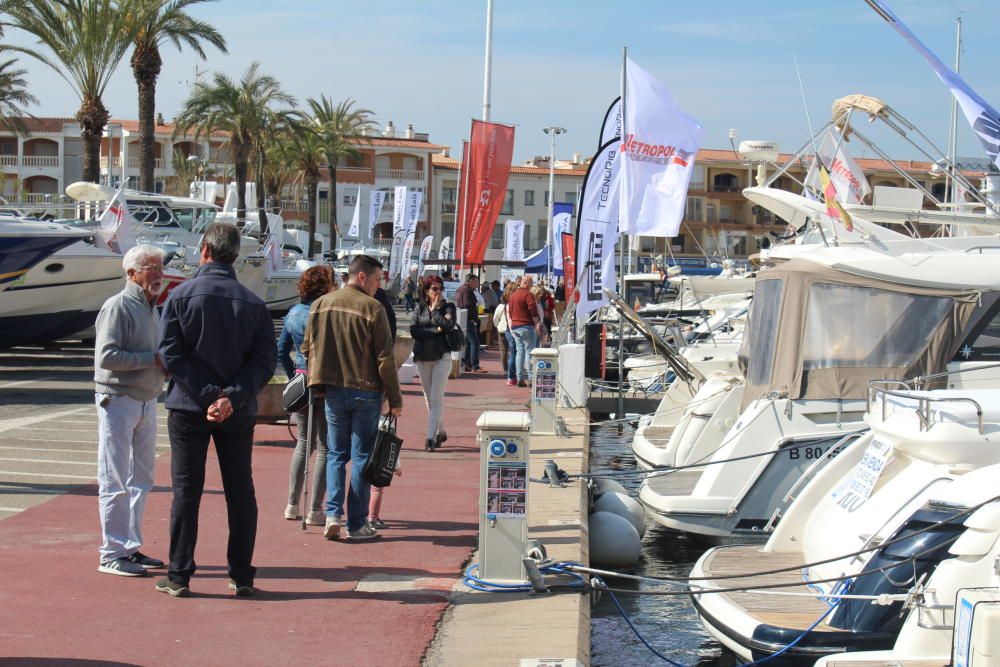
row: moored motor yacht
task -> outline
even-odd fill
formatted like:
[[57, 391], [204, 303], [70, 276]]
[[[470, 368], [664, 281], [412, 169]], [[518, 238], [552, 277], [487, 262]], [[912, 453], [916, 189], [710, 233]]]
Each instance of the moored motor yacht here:
[[803, 486], [765, 546], [741, 545], [717, 547], [702, 555], [691, 572], [693, 590], [731, 589], [725, 593], [695, 593], [692, 599], [704, 625], [712, 635], [744, 659], [760, 659], [783, 650], [782, 658], [811, 665], [821, 656], [831, 656], [820, 664], [841, 664], [833, 655], [857, 665], [919, 664], [946, 666], [953, 652], [971, 632], [972, 615], [961, 622], [962, 599], [1000, 604], [996, 563], [1000, 553], [1000, 495], [994, 480], [1000, 472], [1000, 451], [995, 442], [1000, 433], [1000, 389], [914, 390], [905, 382], [872, 382], [866, 422], [872, 431], [848, 447]]
[[0, 292], [20, 280], [33, 267], [57, 251], [91, 235], [90, 231], [52, 222], [25, 221], [17, 218], [6, 217], [0, 220]]

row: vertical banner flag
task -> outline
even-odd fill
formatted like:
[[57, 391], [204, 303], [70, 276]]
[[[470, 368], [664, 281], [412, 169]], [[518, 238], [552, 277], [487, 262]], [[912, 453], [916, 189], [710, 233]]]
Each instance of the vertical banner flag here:
[[423, 196], [422, 192], [416, 191], [409, 193], [407, 200], [406, 223], [406, 231], [402, 254], [402, 274], [409, 274], [410, 270], [412, 253], [415, 241], [416, 229]]
[[554, 271], [563, 271], [562, 234], [571, 232], [571, 222], [573, 211], [573, 204], [565, 203], [559, 203], [553, 202], [553, 219], [550, 227], [552, 231], [552, 236], [550, 245], [553, 249], [552, 262], [552, 267]]
[[462, 159], [460, 167], [457, 197], [456, 202], [454, 235], [454, 248], [456, 251], [460, 249], [462, 240], [462, 236], [466, 214], [466, 188], [468, 180], [468, 155], [469, 149], [467, 140], [462, 140]]
[[461, 257], [465, 264], [481, 264], [505, 199], [514, 143], [514, 127], [473, 119], [468, 152], [467, 176], [463, 175], [469, 187], [465, 197], [467, 211], [462, 222]]
[[360, 228], [359, 230], [360, 222], [360, 212], [361, 188], [359, 185], [356, 199], [355, 208], [353, 214], [351, 224], [348, 233], [348, 237], [359, 238]]
[[610, 140], [621, 137], [622, 125], [621, 97], [619, 96], [612, 102], [607, 111], [601, 127], [600, 136], [600, 140], [598, 144], [598, 150]]
[[504, 260], [523, 261], [524, 257], [523, 234], [524, 234], [525, 222], [521, 220], [507, 220], [505, 224], [505, 235]]
[[374, 190], [370, 192], [369, 211], [369, 215], [368, 238], [370, 243], [373, 239], [374, 235], [374, 226], [376, 225], [387, 194], [385, 191], [376, 191]]
[[575, 237], [570, 233], [563, 233], [561, 236], [561, 243], [564, 271], [564, 290], [566, 303], [575, 302], [579, 299], [573, 294], [576, 284]]
[[1000, 168], [1000, 113], [973, 90], [959, 75], [946, 65], [911, 32], [882, 0], [865, 0], [868, 5], [926, 59], [938, 77], [951, 91], [991, 160], [996, 166]]
[[575, 254], [577, 275], [576, 284], [579, 291], [578, 315], [580, 319], [608, 302], [603, 288], [615, 289], [616, 278], [614, 250], [619, 234], [619, 207], [621, 156], [621, 140], [617, 138], [606, 143], [592, 160], [585, 177], [580, 205], [577, 217], [578, 221], [576, 240], [577, 250]]
[[104, 248], [118, 253], [123, 254], [136, 245], [136, 241], [133, 228], [135, 221], [128, 209], [123, 193], [123, 189], [119, 188], [98, 220], [100, 228], [95, 236], [95, 243]]
[[844, 225], [848, 232], [853, 231], [853, 224], [850, 216], [840, 203], [837, 191], [824, 164], [821, 161], [818, 171], [821, 188], [822, 197], [825, 204], [827, 214], [834, 218], [839, 219]]
[[282, 269], [282, 242], [284, 237], [283, 224], [283, 218], [279, 215], [274, 216], [268, 216], [268, 235], [263, 249], [263, 253], [267, 260], [267, 276], [270, 277], [273, 273]]
[[398, 275], [402, 260], [402, 251], [405, 240], [406, 212], [406, 199], [407, 187], [398, 185], [394, 190], [394, 199], [392, 237], [390, 247], [390, 258], [388, 270], [386, 277], [391, 281]]
[[621, 171], [620, 224], [622, 233], [659, 237], [676, 237], [686, 209], [687, 191], [703, 132], [701, 125], [683, 112], [668, 89], [629, 59], [626, 59], [625, 92], [625, 136], [621, 148]]
[[433, 235], [428, 235], [423, 238], [418, 255], [418, 270], [417, 275], [421, 277], [424, 273], [424, 268], [426, 260], [428, 259], [432, 250], [433, 239]]
[[450, 236], [447, 236], [442, 239], [438, 255], [438, 259], [446, 259], [450, 258], [451, 252], [451, 240], [452, 240]]
[[[832, 133], [828, 132], [824, 136], [818, 148], [820, 164], [829, 165], [829, 176], [836, 189], [838, 201], [847, 204], [860, 204], [866, 195], [871, 192], [870, 186], [860, 167], [844, 150], [842, 142], [838, 149], [838, 138]], [[805, 185], [816, 191], [822, 191], [817, 164], [814, 160], [804, 180]]]

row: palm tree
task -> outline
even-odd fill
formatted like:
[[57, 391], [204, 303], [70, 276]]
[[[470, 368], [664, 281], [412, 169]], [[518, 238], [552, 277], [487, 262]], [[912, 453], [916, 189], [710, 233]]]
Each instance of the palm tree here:
[[0, 125], [15, 132], [26, 132], [26, 128], [22, 118], [29, 114], [24, 110], [25, 106], [38, 103], [37, 99], [27, 91], [27, 83], [24, 78], [25, 70], [12, 68], [16, 62], [14, 59], [0, 62]]
[[[277, 118], [289, 115], [289, 111], [275, 108], [294, 104], [294, 98], [282, 90], [277, 80], [259, 72], [259, 63], [254, 62], [237, 83], [222, 73], [216, 73], [210, 83], [197, 82], [176, 121], [175, 133], [182, 134], [194, 129], [196, 138], [217, 133], [226, 133], [234, 163], [235, 179], [237, 186], [237, 219], [244, 222], [246, 215], [246, 202], [245, 189], [250, 161], [256, 148], [263, 145], [262, 137], [277, 123]], [[261, 232], [265, 232], [266, 220], [261, 220]]]
[[0, 4], [0, 11], [5, 14], [5, 23], [33, 35], [49, 54], [22, 49], [53, 69], [72, 86], [81, 103], [75, 117], [80, 124], [84, 148], [83, 180], [97, 182], [100, 175], [99, 155], [101, 138], [110, 115], [102, 100], [106, 87], [134, 38], [134, 29], [127, 15], [115, 0], [10, 0]]
[[309, 258], [313, 257], [315, 243], [314, 239], [317, 228], [317, 199], [318, 185], [321, 179], [323, 166], [327, 163], [328, 159], [323, 135], [318, 131], [313, 119], [306, 117], [292, 127], [287, 140], [282, 146], [284, 160], [302, 177], [305, 186], [308, 210], [308, 246], [305, 250]]
[[226, 54], [227, 50], [224, 38], [212, 25], [194, 18], [186, 12], [190, 6], [214, 0], [124, 0], [123, 5], [128, 8], [135, 32], [134, 49], [130, 63], [138, 90], [140, 189], [150, 192], [154, 190], [154, 168], [155, 102], [156, 84], [162, 65], [160, 46], [167, 42], [171, 43], [180, 51], [185, 44], [203, 60], [207, 57], [201, 44], [206, 41]]
[[307, 100], [310, 109], [312, 120], [320, 137], [330, 174], [331, 204], [331, 245], [335, 240], [338, 232], [336, 197], [337, 167], [342, 159], [359, 156], [358, 144], [363, 142], [363, 132], [375, 125], [371, 118], [373, 112], [367, 109], [354, 109], [355, 101], [348, 99], [334, 105], [324, 94], [319, 100], [311, 98]]

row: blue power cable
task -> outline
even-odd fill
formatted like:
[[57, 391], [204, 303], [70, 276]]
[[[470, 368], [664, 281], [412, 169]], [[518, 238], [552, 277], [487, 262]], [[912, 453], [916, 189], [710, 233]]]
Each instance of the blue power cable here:
[[[531, 584], [505, 584], [482, 579], [475, 576], [473, 572], [478, 571], [479, 563], [473, 563], [466, 569], [463, 581], [465, 585], [474, 590], [493, 593], [503, 593], [529, 592], [534, 589]], [[573, 580], [567, 584], [574, 587], [584, 588], [586, 581], [580, 574], [564, 569], [568, 565], [581, 565], [574, 562], [558, 562], [540, 566], [539, 571], [543, 574], [563, 575], [569, 577]]]
[[643, 636], [633, 623], [613, 592], [609, 591], [605, 591], [608, 595], [629, 627], [646, 648], [663, 661], [674, 667], [687, 667], [681, 663], [676, 662], [668, 658], [656, 650]]

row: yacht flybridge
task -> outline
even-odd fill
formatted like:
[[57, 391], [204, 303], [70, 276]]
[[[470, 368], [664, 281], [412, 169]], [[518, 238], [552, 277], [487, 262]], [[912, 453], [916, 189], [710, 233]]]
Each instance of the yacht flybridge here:
[[[744, 378], [728, 371], [709, 376], [667, 437], [636, 439], [634, 450], [645, 468], [667, 467], [648, 476], [638, 497], [651, 517], [664, 526], [716, 538], [765, 538], [779, 523], [793, 489], [819, 472], [837, 453], [862, 436], [867, 427], [863, 419], [868, 382], [879, 379], [904, 380], [944, 371], [965, 343], [990, 323], [1000, 288], [1000, 266], [987, 254], [928, 248], [924, 242], [878, 228], [880, 238], [856, 224], [857, 244], [782, 246], [788, 259], [757, 275], [753, 304], [740, 355]], [[1000, 239], [976, 239], [975, 244], [1000, 252]], [[944, 239], [968, 244], [972, 239]]]

